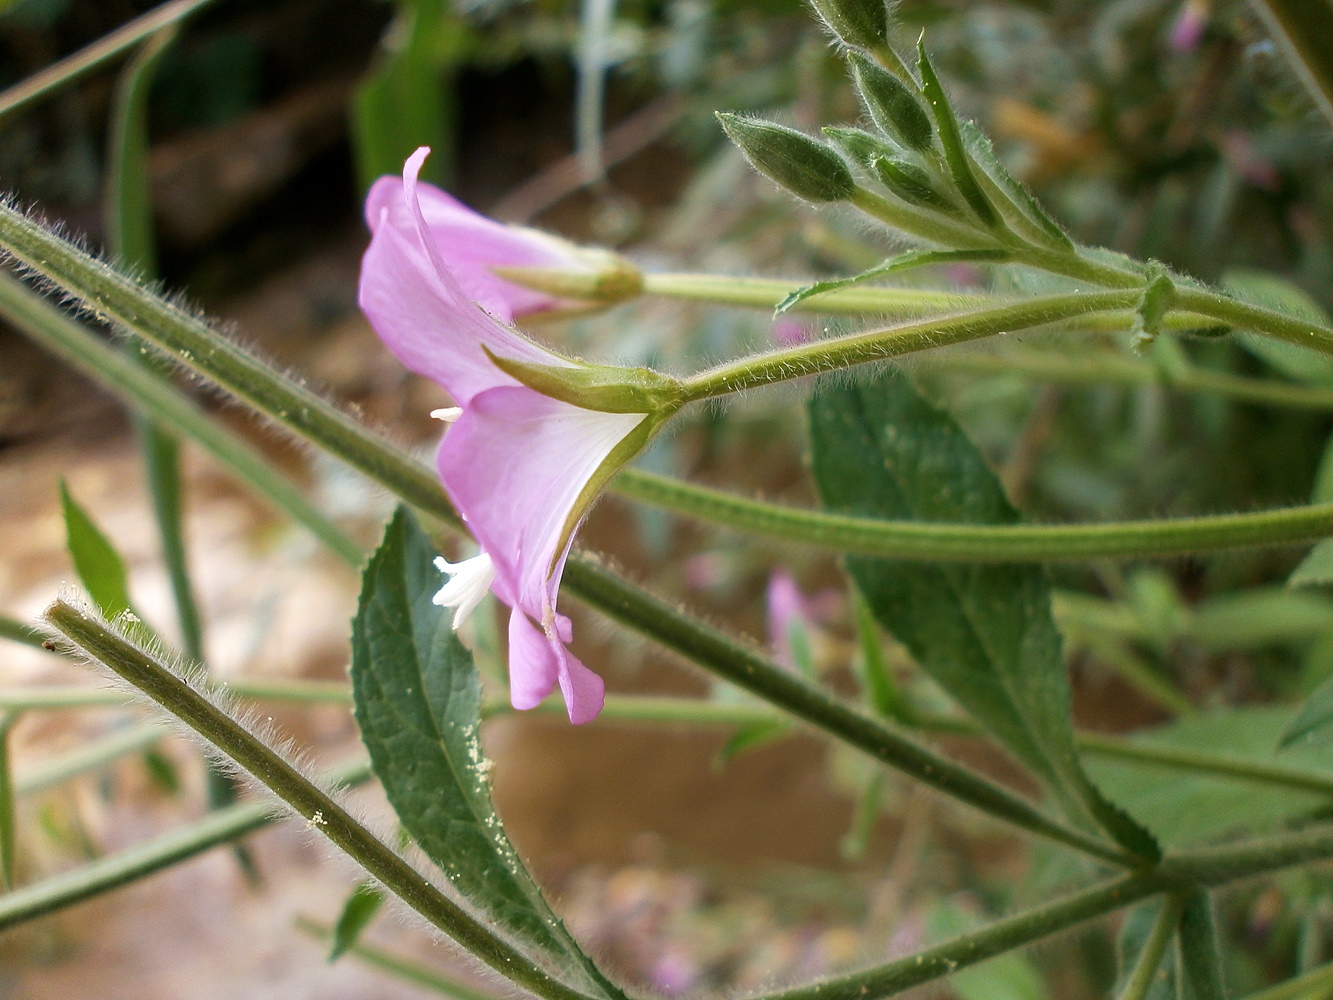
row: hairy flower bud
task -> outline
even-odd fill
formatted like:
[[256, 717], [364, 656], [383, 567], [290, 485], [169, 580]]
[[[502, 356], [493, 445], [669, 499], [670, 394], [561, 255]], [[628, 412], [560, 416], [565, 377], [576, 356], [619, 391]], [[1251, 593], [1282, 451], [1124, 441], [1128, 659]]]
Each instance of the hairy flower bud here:
[[887, 135], [906, 148], [921, 151], [931, 147], [934, 140], [934, 129], [927, 112], [906, 84], [862, 54], [853, 51], [848, 57], [854, 80], [867, 111], [877, 126]]
[[888, 5], [882, 0], [812, 0], [812, 5], [820, 18], [831, 32], [846, 45], [873, 50], [887, 44], [889, 17]]
[[871, 164], [878, 158], [894, 156], [899, 152], [893, 145], [861, 129], [829, 126], [822, 129], [822, 133], [827, 137], [857, 164], [867, 169], [871, 169]]
[[909, 203], [953, 213], [957, 211], [957, 207], [944, 195], [937, 190], [930, 176], [923, 168], [905, 159], [894, 157], [877, 157], [869, 165], [884, 186], [900, 198]]
[[813, 201], [838, 201], [848, 199], [855, 189], [855, 181], [845, 162], [830, 148], [803, 133], [771, 122], [720, 112], [716, 115], [728, 136], [739, 148], [753, 166], [778, 184], [800, 197]]

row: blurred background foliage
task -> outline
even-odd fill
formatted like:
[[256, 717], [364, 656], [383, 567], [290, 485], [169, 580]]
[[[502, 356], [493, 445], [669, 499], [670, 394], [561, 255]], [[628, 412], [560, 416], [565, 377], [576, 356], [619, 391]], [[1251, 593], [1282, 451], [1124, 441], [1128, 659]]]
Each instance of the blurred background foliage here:
[[[365, 241], [358, 214], [361, 192], [420, 143], [433, 145], [433, 176], [479, 209], [622, 249], [649, 267], [792, 277], [848, 273], [879, 261], [890, 248], [855, 216], [800, 206], [750, 172], [716, 127], [714, 109], [754, 111], [809, 130], [859, 117], [840, 57], [807, 9], [795, 0], [625, 0], [608, 8], [557, 0], [217, 0], [191, 19], [164, 58], [151, 91], [149, 172], [163, 279], [214, 312], [315, 253], [338, 253], [350, 268]], [[1082, 241], [1161, 261], [1200, 278], [1315, 310], [1333, 306], [1329, 221], [1333, 219], [1333, 141], [1245, 4], [1226, 0], [901, 0], [897, 41], [907, 46], [922, 30], [960, 108], [989, 131], [1003, 160]], [[1256, 405], [1171, 389], [1172, 374], [1194, 366], [1333, 389], [1333, 369], [1237, 338], [1160, 340], [1143, 360], [1131, 357], [1125, 336], [1063, 338], [1042, 333], [1002, 346], [1096, 366], [1098, 359], [1139, 360], [1161, 376], [1138, 385], [1044, 383], [999, 361], [987, 372], [964, 363], [1005, 355], [990, 345], [911, 365], [919, 380], [970, 429], [1029, 518], [1054, 521], [1180, 515], [1333, 499], [1327, 412]], [[1057, 566], [1058, 612], [1072, 651], [1080, 723], [1113, 731], [1217, 706], [1299, 697], [1333, 675], [1333, 601], [1326, 591], [1282, 588], [1300, 553], [1280, 549], [1132, 566]], [[765, 629], [760, 601], [776, 562], [786, 566], [826, 609], [804, 621], [813, 665], [848, 686], [854, 638], [834, 561], [674, 526], [664, 515], [637, 508], [589, 534], [594, 544], [626, 545], [662, 589], [691, 590], [755, 635]], [[104, 69], [0, 119], [0, 185], [99, 243], [108, 115], [116, 74]], [[687, 426], [644, 458], [645, 466], [783, 500], [810, 502], [800, 456], [801, 415], [794, 392], [777, 392], [685, 417]], [[568, 324], [557, 336], [576, 351], [683, 370], [769, 342], [776, 331], [766, 315], [647, 302]], [[1327, 956], [1333, 936], [1333, 885], [1314, 872], [1234, 895], [1228, 917], [1236, 982], [1257, 983], [1272, 966], [1307, 967]], [[698, 887], [649, 868], [643, 878], [670, 883], [645, 920], [690, 942], [676, 964], [633, 954], [669, 992], [671, 974], [720, 989], [747, 982], [734, 955], [752, 947], [750, 895], [716, 921]], [[134, 0], [10, 0], [0, 12], [0, 87], [8, 87], [155, 6]], [[921, 877], [939, 891], [971, 884], [977, 893], [934, 910], [910, 934], [940, 935], [1077, 874], [1040, 869], [1028, 889], [1017, 892], [1005, 862], [965, 852]], [[328, 332], [356, 313], [352, 280], [319, 286], [310, 335], [294, 354], [285, 329], [245, 329], [282, 360], [322, 371], [335, 390], [360, 406], [369, 387], [308, 360], [343, 345]], [[13, 336], [0, 333], [0, 448], [60, 433], [63, 410], [33, 419], [38, 395]], [[857, 951], [825, 928], [815, 945], [794, 935], [763, 969], [827, 968]], [[856, 764], [834, 758], [830, 783], [877, 815], [911, 806], [902, 790], [877, 788]], [[1037, 288], [1040, 278], [965, 267], [912, 279], [937, 286]], [[1003, 979], [955, 986], [963, 997], [1043, 996], [1024, 960]], [[1114, 970], [1105, 939], [1088, 935], [1082, 988], [1109, 986]], [[570, 891], [589, 914], [618, 912], [615, 883], [594, 879]], [[880, 927], [902, 900], [871, 900], [846, 918]], [[894, 669], [923, 703], [939, 697], [897, 657]], [[1220, 716], [1193, 744], [1225, 743], [1237, 723]], [[711, 947], [714, 974], [686, 974]], [[853, 829], [844, 843], [851, 859], [864, 839]], [[366, 405], [387, 423], [401, 408]], [[1192, 788], [1224, 812], [1229, 799]], [[1298, 807], [1274, 806], [1275, 822]]]

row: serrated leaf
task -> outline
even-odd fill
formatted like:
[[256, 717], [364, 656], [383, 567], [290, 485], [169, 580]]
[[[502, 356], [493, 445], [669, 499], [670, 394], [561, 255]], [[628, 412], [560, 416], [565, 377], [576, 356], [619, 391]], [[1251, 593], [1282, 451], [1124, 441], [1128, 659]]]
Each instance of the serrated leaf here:
[[66, 532], [66, 544], [79, 579], [103, 615], [110, 618], [130, 609], [127, 572], [123, 561], [113, 545], [88, 514], [75, 500], [62, 479], [60, 487], [62, 509]]
[[352, 635], [352, 679], [355, 714], [375, 772], [406, 831], [467, 901], [530, 951], [547, 956], [561, 972], [577, 974], [583, 985], [620, 1000], [624, 997], [603, 978], [550, 909], [507, 838], [492, 805], [487, 775], [489, 765], [479, 743], [480, 687], [471, 657], [452, 630], [450, 616], [430, 600], [441, 584], [433, 544], [402, 507], [387, 527], [383, 542], [366, 567]]
[[[1098, 784], [1140, 820], [1150, 826], [1168, 847], [1179, 848], [1241, 833], [1259, 835], [1328, 808], [1329, 795], [1256, 781], [1215, 776], [1098, 754], [1089, 758], [1088, 767]], [[1333, 771], [1333, 746], [1294, 746], [1279, 754], [1274, 749], [1297, 713], [1289, 706], [1256, 706], [1201, 714], [1134, 735], [1132, 744], [1214, 754], [1243, 763], [1284, 766], [1307, 772], [1317, 781]]]
[[989, 249], [959, 250], [920, 250], [910, 251], [886, 260], [872, 268], [850, 277], [819, 282], [797, 289], [789, 294], [779, 303], [774, 312], [776, 318], [812, 296], [844, 288], [891, 274], [929, 265], [974, 262], [998, 262], [1008, 259], [1008, 251]]
[[327, 960], [331, 963], [338, 959], [357, 943], [361, 934], [379, 911], [384, 901], [384, 894], [375, 884], [364, 882], [357, 885], [346, 901], [333, 930], [329, 955]]
[[1333, 584], [1333, 539], [1324, 539], [1315, 545], [1288, 577], [1286, 582], [1289, 587], [1295, 587]]
[[[846, 567], [880, 625], [905, 645], [919, 665], [1013, 754], [1056, 792], [1072, 816], [1091, 816], [1129, 849], [1148, 858], [1157, 854], [1151, 835], [1106, 801], [1087, 779], [1075, 749], [1070, 721], [1070, 691], [1058, 632], [1051, 614], [1049, 584], [1040, 566], [928, 564], [849, 556]], [[920, 398], [905, 377], [890, 370], [872, 381], [820, 391], [809, 404], [813, 474], [825, 506], [836, 513], [884, 519], [999, 524], [1014, 523], [1018, 517], [980, 453], [949, 415]]]
[[[1234, 269], [1225, 273], [1221, 281], [1222, 287], [1237, 298], [1248, 303], [1277, 311], [1312, 323], [1328, 325], [1331, 319], [1320, 305], [1298, 286], [1274, 274], [1250, 269]], [[1333, 385], [1333, 361], [1327, 355], [1267, 336], [1256, 334], [1247, 334], [1236, 338], [1245, 348], [1283, 374], [1298, 381], [1319, 385]]]

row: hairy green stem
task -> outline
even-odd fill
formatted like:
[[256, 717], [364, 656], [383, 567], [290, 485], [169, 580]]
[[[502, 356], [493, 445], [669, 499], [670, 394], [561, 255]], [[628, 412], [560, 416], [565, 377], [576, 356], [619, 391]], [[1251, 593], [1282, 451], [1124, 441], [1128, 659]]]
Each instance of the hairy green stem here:
[[1252, 305], [1218, 293], [1195, 287], [1179, 287], [1174, 293], [1173, 308], [1210, 317], [1225, 325], [1262, 333], [1277, 339], [1326, 354], [1333, 354], [1333, 330], [1326, 326], [1263, 307]]
[[699, 621], [680, 615], [666, 604], [591, 562], [569, 560], [564, 579], [576, 595], [632, 629], [645, 634], [709, 671], [816, 727], [826, 731], [874, 759], [944, 793], [1028, 831], [1117, 865], [1132, 865], [1137, 862], [1120, 850], [1057, 821], [1007, 790], [933, 752], [883, 722], [864, 715], [800, 677], [777, 667], [752, 649]]
[[[13, 277], [0, 272], [0, 314], [25, 335], [107, 389], [138, 412], [192, 440], [252, 486], [273, 508], [305, 527], [347, 564], [356, 568], [363, 560], [362, 550], [307, 500], [301, 490], [273, 467], [257, 449], [213, 419], [165, 381], [105, 343], [89, 329], [56, 308]], [[7, 637], [13, 637], [9, 631], [1, 631]]]
[[724, 364], [682, 380], [685, 402], [729, 394], [780, 382], [1005, 333], [1027, 329], [1086, 314], [1131, 308], [1139, 295], [1133, 291], [1059, 294], [952, 315], [905, 322], [880, 330], [806, 343]]
[[[930, 312], [953, 311], [987, 305], [996, 301], [993, 296], [944, 291], [859, 285], [810, 296], [797, 304], [791, 311], [830, 314], [871, 315], [908, 318]], [[648, 274], [643, 275], [642, 294], [719, 305], [727, 305], [772, 310], [790, 293], [808, 282], [702, 274]]]
[[11, 640], [33, 648], [42, 649], [44, 640], [43, 634], [31, 626], [19, 620], [0, 614], [0, 639]]
[[179, 719], [260, 782], [422, 917], [501, 975], [548, 1000], [586, 1000], [584, 994], [565, 985], [493, 932], [370, 832], [328, 794], [269, 747], [151, 655], [78, 608], [59, 599], [45, 611], [43, 618], [91, 660], [97, 661]]
[[1092, 386], [1113, 383], [1129, 386], [1157, 385], [1175, 392], [1210, 393], [1227, 396], [1242, 402], [1300, 409], [1333, 410], [1333, 389], [1244, 376], [1192, 367], [1178, 373], [1165, 374], [1153, 364], [1131, 360], [1104, 352], [1076, 356], [1046, 352], [1009, 350], [1001, 354], [965, 353], [956, 352], [923, 359], [923, 368], [933, 374], [1017, 375], [1047, 382], [1080, 386]]
[[0, 119], [18, 109], [77, 79], [83, 75], [141, 43], [164, 27], [181, 22], [214, 0], [175, 0], [164, 4], [130, 21], [84, 48], [0, 93]]
[[[88, 862], [73, 870], [0, 896], [0, 932], [61, 910], [132, 883], [196, 856], [214, 847], [231, 842], [265, 826], [287, 814], [284, 808], [270, 801], [252, 801], [235, 804], [211, 813], [188, 826], [174, 830], [138, 847]], [[320, 779], [321, 783], [332, 786], [350, 786], [364, 782], [370, 775], [369, 762], [363, 758], [335, 768]]]
[[985, 525], [877, 520], [759, 502], [639, 470], [624, 470], [614, 481], [615, 490], [626, 497], [715, 525], [751, 534], [841, 552], [901, 559], [989, 562], [1037, 562], [1116, 558], [1133, 559], [1256, 546], [1296, 544], [1333, 536], [1333, 503], [1248, 513], [1173, 519], [1067, 525]]
[[1184, 907], [1185, 897], [1179, 893], [1170, 893], [1163, 902], [1147, 938], [1119, 995], [1118, 1000], [1145, 1000], [1153, 986], [1159, 972], [1163, 958], [1174, 934]]
[[[351, 704], [351, 690], [347, 682], [253, 677], [235, 677], [220, 681], [211, 681], [212, 685], [222, 693], [246, 699], [328, 704]], [[42, 687], [0, 687], [0, 710], [55, 710], [124, 705], [132, 700], [124, 692], [102, 688], [65, 686]]]

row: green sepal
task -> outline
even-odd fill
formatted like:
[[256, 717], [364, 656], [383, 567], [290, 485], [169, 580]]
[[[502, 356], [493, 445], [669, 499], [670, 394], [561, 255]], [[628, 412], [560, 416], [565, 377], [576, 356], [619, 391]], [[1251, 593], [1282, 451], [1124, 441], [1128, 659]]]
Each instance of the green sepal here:
[[874, 160], [870, 166], [882, 184], [891, 192], [908, 203], [956, 215], [959, 211], [954, 204], [934, 187], [931, 177], [924, 169], [902, 158], [882, 157]]
[[889, 18], [888, 8], [884, 0], [812, 0], [812, 5], [820, 18], [829, 30], [846, 45], [857, 46], [873, 51], [887, 46]]
[[973, 167], [962, 137], [959, 122], [926, 53], [923, 37], [918, 43], [918, 68], [921, 78], [923, 92], [929, 104], [939, 135], [940, 143], [949, 172], [959, 192], [983, 223], [989, 226], [996, 226], [999, 220], [995, 210], [981, 188], [973, 172]]
[[933, 148], [935, 133], [929, 115], [906, 84], [871, 60], [858, 52], [851, 52], [848, 56], [853, 78], [864, 105], [877, 127], [901, 146], [918, 151], [924, 151]]
[[739, 148], [752, 165], [775, 182], [799, 197], [816, 202], [842, 201], [851, 197], [855, 189], [854, 178], [844, 162], [837, 153], [817, 140], [798, 131], [770, 122], [717, 111], [717, 117], [727, 135]]
[[639, 413], [669, 415], [681, 406], [683, 394], [679, 380], [644, 367], [632, 368], [577, 362], [569, 366], [531, 364], [499, 356], [483, 345], [485, 353], [501, 371], [543, 395], [592, 411], [615, 413]]
[[574, 271], [535, 267], [503, 266], [490, 268], [494, 273], [503, 279], [530, 289], [565, 299], [603, 304], [613, 304], [639, 297], [643, 288], [643, 274], [631, 261], [611, 251], [577, 247], [577, 256], [591, 267], [589, 271]]

